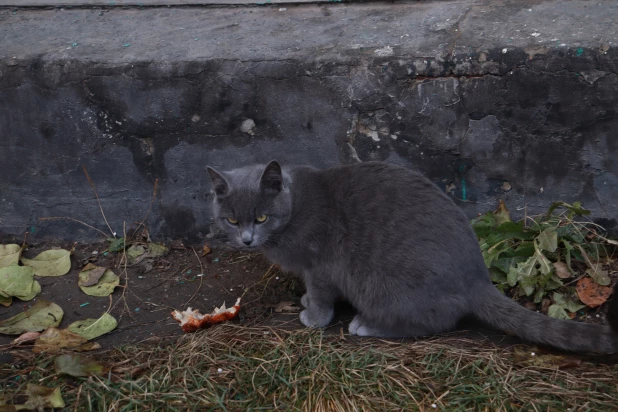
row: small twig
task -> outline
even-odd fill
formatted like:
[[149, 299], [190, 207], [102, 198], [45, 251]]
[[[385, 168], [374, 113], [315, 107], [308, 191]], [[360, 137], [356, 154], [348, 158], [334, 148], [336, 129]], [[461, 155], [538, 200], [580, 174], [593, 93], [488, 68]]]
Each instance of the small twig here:
[[157, 193], [159, 180], [158, 178], [155, 180], [153, 192], [150, 204], [146, 214], [142, 221], [139, 223], [137, 227], [133, 233], [136, 234], [141, 227], [143, 226], [149, 215], [151, 211]]
[[173, 277], [184, 272], [187, 268], [188, 270], [188, 266], [181, 270], [182, 271], [172, 273], [172, 275], [171, 275], [158, 284], [150, 288], [145, 290], [146, 291], [148, 291], [156, 288], [162, 285], [168, 281]]
[[202, 286], [204, 274], [202, 263], [195, 250], [192, 246], [191, 248], [195, 256], [199, 263], [200, 267], [200, 282], [198, 287], [194, 294], [191, 297], [183, 306], [183, 307], [188, 306], [188, 305], [196, 296], [200, 290]]
[[77, 412], [80, 398], [82, 389], [82, 385], [81, 383], [78, 389], [78, 392], [76, 396], [74, 411], [75, 412]]
[[102, 216], [110, 231], [110, 232], [114, 238], [116, 237], [116, 233], [114, 232], [106, 218], [105, 214], [103, 210], [101, 202], [95, 187], [94, 183], [90, 177], [85, 166], [86, 165], [82, 165], [82, 168], [85, 175], [94, 193], [98, 203]]
[[80, 220], [69, 217], [42, 217], [44, 218], [39, 218], [37, 219], [42, 221], [51, 220], [70, 220], [81, 224], [96, 231], [100, 233], [105, 237], [107, 238], [108, 236], [106, 233]]

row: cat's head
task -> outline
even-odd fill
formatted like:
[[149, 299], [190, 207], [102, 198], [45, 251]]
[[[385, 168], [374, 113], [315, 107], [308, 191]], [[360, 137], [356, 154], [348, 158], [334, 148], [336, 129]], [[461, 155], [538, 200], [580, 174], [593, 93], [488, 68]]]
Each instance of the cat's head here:
[[213, 205], [214, 216], [217, 224], [225, 233], [231, 246], [238, 248], [249, 249], [257, 248], [261, 246], [268, 246], [268, 242], [276, 238], [276, 234], [284, 229], [290, 219], [292, 204], [290, 193], [287, 187], [280, 164], [276, 161], [272, 161], [266, 166], [254, 166], [237, 169], [227, 172], [218, 172], [208, 166], [207, 170], [212, 181], [215, 197]]

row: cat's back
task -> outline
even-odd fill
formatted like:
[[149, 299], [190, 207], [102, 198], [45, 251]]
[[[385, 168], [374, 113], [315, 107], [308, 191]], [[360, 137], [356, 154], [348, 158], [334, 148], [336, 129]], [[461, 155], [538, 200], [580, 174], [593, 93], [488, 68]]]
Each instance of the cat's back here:
[[341, 166], [318, 172], [321, 187], [329, 201], [328, 213], [330, 217], [329, 230], [332, 235], [328, 248], [338, 255], [346, 257], [349, 266], [362, 265], [354, 269], [361, 271], [361, 266], [393, 269], [415, 265], [432, 272], [454, 271], [464, 265], [474, 272], [483, 274], [484, 264], [480, 254], [477, 239], [464, 212], [438, 187], [420, 174], [401, 167], [379, 162], [368, 162]]

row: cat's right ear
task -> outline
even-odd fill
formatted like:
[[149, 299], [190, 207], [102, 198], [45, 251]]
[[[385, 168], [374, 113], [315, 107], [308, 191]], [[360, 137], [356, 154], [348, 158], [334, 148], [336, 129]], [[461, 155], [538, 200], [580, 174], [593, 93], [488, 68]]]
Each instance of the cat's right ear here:
[[213, 188], [217, 196], [223, 196], [228, 193], [229, 189], [229, 185], [225, 178], [211, 167], [207, 167], [208, 173], [212, 182]]

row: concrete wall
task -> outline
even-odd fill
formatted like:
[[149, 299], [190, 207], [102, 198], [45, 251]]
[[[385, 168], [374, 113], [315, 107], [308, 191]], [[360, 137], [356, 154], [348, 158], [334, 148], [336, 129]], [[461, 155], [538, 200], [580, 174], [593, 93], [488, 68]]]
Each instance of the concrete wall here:
[[60, 216], [76, 218], [101, 229], [106, 227], [81, 165], [86, 167], [96, 186], [111, 228], [121, 234], [123, 226], [141, 220], [149, 207], [154, 181], [159, 178], [159, 189], [147, 223], [154, 237], [200, 241], [209, 233], [211, 193], [205, 165], [226, 168], [274, 159], [323, 167], [345, 162], [383, 160], [420, 170], [452, 196], [472, 215], [493, 208], [500, 197], [518, 214], [541, 212], [554, 200], [581, 200], [598, 218], [618, 219], [618, 55], [615, 16], [618, 10], [611, 2], [441, 2], [288, 7], [284, 12], [274, 8], [196, 9], [105, 9], [0, 11], [0, 233], [17, 236], [28, 230], [36, 237], [56, 237], [72, 240], [98, 238], [100, 233], [67, 221], [41, 222], [40, 217]]

